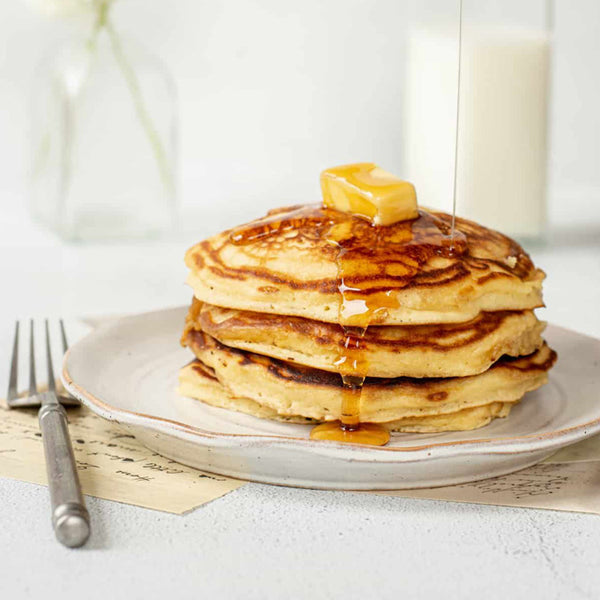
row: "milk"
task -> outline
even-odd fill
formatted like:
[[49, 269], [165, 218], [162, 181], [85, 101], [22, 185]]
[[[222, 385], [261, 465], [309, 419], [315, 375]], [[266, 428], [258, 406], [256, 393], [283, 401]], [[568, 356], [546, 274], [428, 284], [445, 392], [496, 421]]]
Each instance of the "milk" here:
[[[471, 27], [463, 30], [457, 185], [457, 214], [520, 238], [537, 238], [542, 234], [545, 221], [545, 203], [550, 39], [547, 33], [509, 30], [493, 30]], [[455, 31], [415, 31], [408, 39], [405, 108], [405, 133], [403, 137], [405, 166], [403, 176], [415, 184], [420, 204], [452, 211], [457, 89], [457, 37]]]

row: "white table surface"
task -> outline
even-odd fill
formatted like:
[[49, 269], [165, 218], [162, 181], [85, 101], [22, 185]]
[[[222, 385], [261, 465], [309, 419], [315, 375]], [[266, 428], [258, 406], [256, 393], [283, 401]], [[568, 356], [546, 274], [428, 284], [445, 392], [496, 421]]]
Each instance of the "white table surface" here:
[[[85, 549], [67, 550], [55, 541], [50, 526], [48, 493], [44, 487], [0, 478], [0, 598], [204, 598], [313, 598], [474, 598], [600, 598], [600, 516], [391, 498], [365, 494], [314, 491], [250, 484], [187, 515], [176, 516], [88, 497], [88, 504], [93, 521], [93, 535]], [[9, 350], [14, 319], [35, 316], [74, 316], [134, 312], [187, 303], [191, 295], [184, 285], [183, 251], [193, 241], [219, 228], [221, 223], [205, 218], [187, 224], [194, 233], [180, 236], [180, 241], [101, 245], [66, 245], [32, 226], [18, 212], [0, 217], [0, 274], [3, 282], [0, 329], [0, 395], [6, 386]], [[586, 233], [555, 235], [551, 244], [531, 251], [537, 263], [547, 271], [545, 319], [600, 338], [600, 232], [592, 230]]]

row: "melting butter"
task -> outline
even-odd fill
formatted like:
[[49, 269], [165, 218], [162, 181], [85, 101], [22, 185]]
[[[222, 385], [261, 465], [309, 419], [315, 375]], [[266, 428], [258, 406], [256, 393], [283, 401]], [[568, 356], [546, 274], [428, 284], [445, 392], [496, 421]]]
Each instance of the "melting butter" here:
[[390, 225], [397, 222], [418, 218], [418, 211], [415, 187], [411, 183], [402, 180], [382, 169], [373, 163], [357, 163], [331, 168], [323, 171], [320, 177], [324, 206], [349, 213], [368, 219], [375, 225], [382, 226]]

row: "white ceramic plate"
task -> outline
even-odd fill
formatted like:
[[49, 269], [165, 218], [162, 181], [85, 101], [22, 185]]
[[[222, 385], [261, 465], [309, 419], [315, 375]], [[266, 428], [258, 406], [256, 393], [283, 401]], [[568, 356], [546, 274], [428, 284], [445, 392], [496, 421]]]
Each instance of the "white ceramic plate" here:
[[600, 341], [553, 325], [548, 327], [546, 339], [558, 353], [558, 362], [551, 372], [549, 384], [525, 397], [506, 419], [497, 419], [486, 427], [475, 431], [433, 434], [393, 434], [389, 445], [381, 448], [309, 440], [310, 426], [273, 422], [209, 406], [176, 394], [178, 369], [192, 359], [190, 352], [178, 345], [186, 308], [176, 308], [124, 318], [99, 328], [72, 347], [64, 360], [63, 381], [68, 390], [101, 417], [120, 423], [148, 447], [165, 456], [200, 469], [244, 479], [277, 484], [328, 489], [393, 489], [441, 486], [476, 480], [513, 472], [541, 461], [556, 450], [600, 431]]

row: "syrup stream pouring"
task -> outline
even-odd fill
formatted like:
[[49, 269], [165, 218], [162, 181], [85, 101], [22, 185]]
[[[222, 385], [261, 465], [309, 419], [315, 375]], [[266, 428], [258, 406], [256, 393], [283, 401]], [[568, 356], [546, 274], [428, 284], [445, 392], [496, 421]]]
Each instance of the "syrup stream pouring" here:
[[456, 210], [457, 184], [458, 162], [459, 136], [460, 112], [461, 67], [462, 49], [462, 25], [463, 5], [462, 0], [459, 0], [458, 45], [458, 57], [457, 80], [456, 122], [455, 141], [454, 163], [453, 186], [453, 206], [450, 243], [450, 250], [454, 249], [455, 226]]

